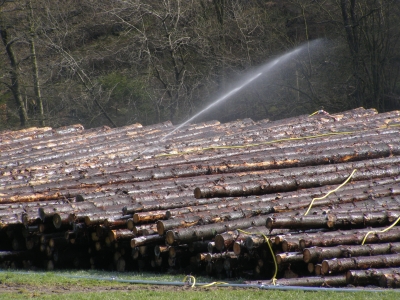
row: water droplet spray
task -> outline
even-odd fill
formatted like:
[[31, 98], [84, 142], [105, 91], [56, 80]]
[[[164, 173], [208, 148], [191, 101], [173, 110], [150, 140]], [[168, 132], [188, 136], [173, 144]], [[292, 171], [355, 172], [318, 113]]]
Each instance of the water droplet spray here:
[[[163, 141], [180, 129], [213, 107], [227, 99], [237, 93], [251, 83], [257, 79], [262, 75], [266, 75], [270, 72], [275, 68], [282, 65], [299, 54], [306, 49], [310, 49], [310, 48], [315, 46], [321, 42], [321, 39], [319, 39], [298, 47], [291, 51], [284, 54], [259, 68], [255, 71], [246, 74], [245, 79], [237, 83], [237, 87], [231, 90], [210, 104], [205, 108], [175, 128], [170, 132], [161, 138], [159, 142]], [[157, 149], [155, 148], [147, 148], [138, 154], [138, 158], [146, 152], [152, 149]]]

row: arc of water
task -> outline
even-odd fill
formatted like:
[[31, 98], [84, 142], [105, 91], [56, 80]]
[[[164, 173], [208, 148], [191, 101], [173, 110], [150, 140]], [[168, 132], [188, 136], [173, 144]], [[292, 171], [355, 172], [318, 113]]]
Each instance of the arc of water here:
[[205, 108], [190, 118], [183, 123], [178, 126], [173, 130], [162, 138], [160, 141], [161, 141], [165, 139], [190, 122], [196, 118], [204, 112], [208, 110], [212, 107], [216, 105], [226, 99], [235, 94], [243, 88], [263, 74], [260, 72], [254, 76], [249, 79], [241, 85], [240, 86], [233, 89], [229, 92], [220, 98], [215, 101]]
[[[219, 103], [230, 97], [238, 92], [243, 88], [259, 77], [263, 74], [268, 72], [278, 65], [283, 63], [296, 54], [301, 52], [305, 48], [305, 44], [283, 55], [262, 67], [258, 69], [257, 74], [253, 76], [247, 80], [239, 86], [233, 89], [224, 95], [193, 116], [178, 126], [159, 140], [162, 141], [196, 118], [200, 115]], [[316, 40], [308, 44], [308, 48], [309, 47], [316, 44], [320, 42], [320, 40]], [[149, 147], [138, 154], [139, 156], [148, 151]]]

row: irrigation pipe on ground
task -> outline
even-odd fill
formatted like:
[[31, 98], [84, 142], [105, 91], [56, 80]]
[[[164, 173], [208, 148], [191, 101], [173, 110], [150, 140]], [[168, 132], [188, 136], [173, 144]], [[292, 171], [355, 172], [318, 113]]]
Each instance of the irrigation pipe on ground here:
[[[218, 286], [223, 287], [250, 288], [255, 288], [267, 290], [296, 291], [303, 291], [318, 292], [322, 291], [329, 292], [327, 291], [344, 292], [400, 292], [400, 289], [387, 289], [353, 288], [337, 288], [315, 287], [293, 286], [268, 285], [260, 284], [248, 284], [226, 283], [218, 284]], [[154, 285], [181, 286], [186, 286], [191, 285], [186, 282], [176, 282], [145, 280], [137, 280], [121, 279], [114, 277], [86, 276], [69, 275], [61, 274], [54, 274], [54, 275], [67, 278], [76, 279], [94, 280], [103, 281], [110, 281], [114, 282], [135, 284]], [[30, 275], [34, 274], [41, 275], [46, 275], [46, 272], [30, 272], [12, 271], [8, 271], [0, 270], [0, 274], [17, 274]], [[201, 287], [202, 286], [209, 286], [209, 283], [200, 283], [196, 282], [195, 286]]]

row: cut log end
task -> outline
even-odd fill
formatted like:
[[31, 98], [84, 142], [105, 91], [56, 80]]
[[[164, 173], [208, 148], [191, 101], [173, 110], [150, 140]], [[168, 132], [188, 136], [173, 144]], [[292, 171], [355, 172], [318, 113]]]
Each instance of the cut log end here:
[[322, 275], [322, 268], [321, 264], [316, 264], [314, 267], [314, 269], [315, 275], [319, 276]]
[[214, 251], [215, 246], [215, 242], [209, 242], [207, 246], [207, 251], [211, 253]]
[[175, 248], [174, 247], [170, 247], [168, 253], [169, 251], [169, 257], [171, 258], [175, 258], [177, 254], [177, 252]]
[[321, 265], [321, 274], [324, 275], [328, 274], [329, 272], [329, 265], [328, 261], [323, 261]]
[[59, 229], [60, 228], [62, 224], [62, 220], [60, 215], [56, 213], [56, 214], [53, 215], [53, 224], [56, 229]]
[[346, 272], [346, 281], [349, 285], [350, 284], [354, 281], [354, 277], [352, 271], [350, 270]]
[[75, 202], [83, 202], [85, 200], [83, 196], [79, 194], [75, 196]]
[[166, 240], [167, 244], [171, 245], [174, 244], [175, 241], [174, 232], [170, 230], [171, 231], [167, 231], [166, 236]]
[[272, 229], [273, 225], [273, 218], [269, 217], [268, 217], [266, 221], [266, 227], [270, 229]]
[[110, 230], [108, 234], [108, 239], [110, 243], [116, 241], [117, 239], [117, 237], [116, 230]]
[[276, 260], [277, 264], [282, 264], [282, 260], [283, 262], [284, 258], [286, 255], [285, 253], [280, 253], [282, 254], [277, 254], [276, 256]]
[[244, 242], [245, 247], [248, 249], [252, 249], [254, 245], [253, 239], [251, 237], [247, 237]]
[[44, 208], [40, 207], [39, 209], [38, 207], [38, 212], [39, 218], [43, 221], [44, 221], [46, 216], [44, 210]]
[[156, 223], [157, 227], [157, 231], [159, 235], [164, 235], [165, 233], [165, 229], [164, 225], [162, 221], [159, 221]]
[[219, 235], [216, 235], [214, 240], [215, 244], [215, 248], [220, 251], [224, 250], [224, 239], [222, 235], [218, 234]]
[[[128, 229], [132, 231], [134, 231], [135, 226], [134, 223], [134, 222], [132, 218], [130, 219], [128, 219], [126, 223], [127, 230]], [[135, 234], [137, 234], [136, 232]]]
[[133, 216], [133, 218], [132, 218], [134, 223], [136, 224], [140, 222], [140, 219], [138, 214], [136, 212]]
[[241, 254], [242, 250], [242, 243], [238, 241], [236, 241], [235, 243], [234, 241], [233, 247], [233, 251], [235, 254], [235, 255], [239, 256]]
[[315, 267], [313, 263], [309, 263], [308, 262], [307, 267], [309, 273], [314, 273], [315, 271]]
[[304, 249], [303, 252], [303, 259], [305, 263], [309, 263], [311, 259], [311, 254], [309, 250], [310, 249]]
[[201, 189], [198, 187], [197, 186], [194, 190], [194, 195], [196, 199], [202, 198], [201, 197]]

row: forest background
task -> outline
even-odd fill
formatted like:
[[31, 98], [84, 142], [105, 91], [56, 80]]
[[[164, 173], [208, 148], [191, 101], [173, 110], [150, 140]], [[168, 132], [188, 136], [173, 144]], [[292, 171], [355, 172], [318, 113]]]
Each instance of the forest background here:
[[201, 116], [195, 121], [216, 120], [223, 122], [245, 118], [274, 120], [313, 112], [320, 109], [333, 113], [357, 107], [375, 108], [380, 112], [400, 109], [400, 0], [156, 0], [0, 0], [0, 130], [39, 126], [56, 127], [79, 123], [88, 128], [106, 125], [114, 127], [137, 123], [148, 125], [169, 120], [178, 125], [204, 108], [250, 71], [299, 46], [320, 38], [324, 40], [269, 74]]

